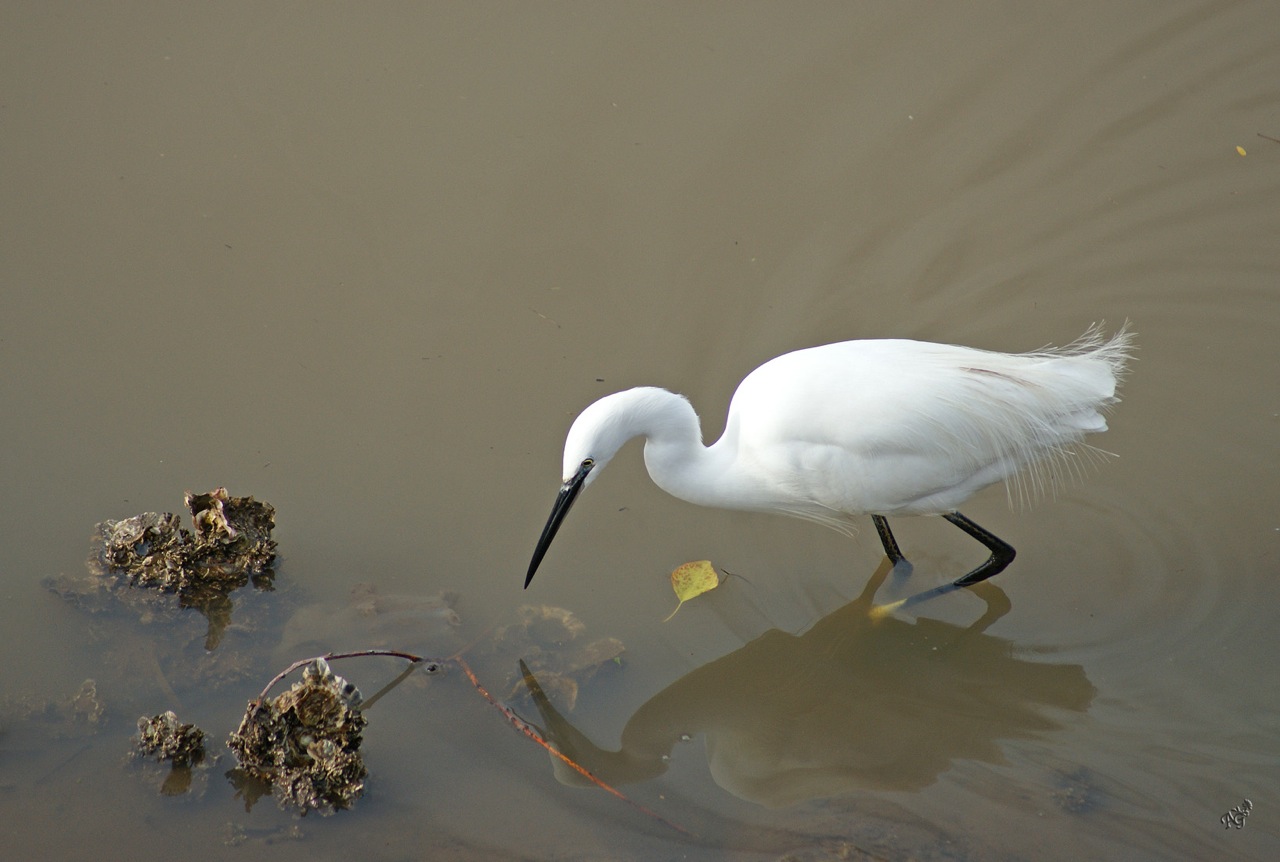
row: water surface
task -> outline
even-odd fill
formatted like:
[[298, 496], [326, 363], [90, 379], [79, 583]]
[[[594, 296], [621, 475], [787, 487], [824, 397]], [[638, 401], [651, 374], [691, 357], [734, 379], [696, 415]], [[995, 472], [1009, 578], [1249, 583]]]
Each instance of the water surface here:
[[[1267, 4], [1201, 3], [737, 6], [521, 4], [85, 8], [11, 2], [0, 15], [4, 90], [0, 388], [6, 444], [0, 748], [0, 832], [17, 858], [249, 858], [358, 852], [363, 858], [710, 859], [836, 858], [851, 847], [885, 858], [1273, 858], [1280, 849], [1276, 653], [1280, 324], [1280, 34]], [[1019, 548], [1016, 564], [996, 579], [1010, 609], [993, 621], [981, 596], [963, 592], [871, 628], [861, 603], [882, 559], [869, 521], [856, 541], [802, 522], [699, 509], [665, 497], [645, 477], [638, 449], [625, 450], [577, 506], [528, 594], [519, 584], [559, 480], [560, 448], [571, 417], [595, 397], [635, 384], [661, 385], [688, 394], [714, 438], [735, 385], [755, 365], [785, 350], [854, 337], [913, 337], [1016, 352], [1069, 341], [1098, 320], [1135, 325], [1141, 350], [1101, 446], [1119, 457], [1025, 511], [992, 488], [964, 510]], [[362, 640], [346, 597], [361, 581], [402, 602], [456, 590], [459, 627], [430, 614], [367, 637], [438, 654], [482, 646], [527, 603], [572, 609], [590, 638], [619, 638], [625, 658], [548, 714], [513, 699], [525, 718], [558, 728], [632, 799], [695, 834], [687, 836], [595, 789], [576, 786], [455, 674], [398, 689], [370, 711], [368, 792], [354, 811], [296, 822], [267, 800], [247, 811], [225, 780], [227, 754], [181, 797], [161, 797], [158, 778], [123, 763], [136, 717], [173, 708], [221, 741], [267, 678], [305, 648]], [[221, 651], [244, 659], [213, 682], [189, 676], [172, 652], [202, 668], [205, 624], [194, 612], [166, 626], [87, 614], [41, 588], [42, 578], [82, 572], [95, 522], [181, 506], [181, 493], [222, 486], [276, 505], [281, 556], [275, 594], [242, 593]], [[895, 525], [922, 589], [972, 567], [981, 552], [944, 522], [917, 519]], [[704, 557], [739, 576], [666, 622], [672, 567]], [[96, 724], [49, 715], [93, 678], [104, 711]], [[491, 652], [476, 663], [500, 697], [513, 693], [514, 656]], [[390, 662], [343, 669], [368, 692], [396, 674]], [[1224, 828], [1220, 818], [1247, 797], [1253, 808], [1242, 829]]]

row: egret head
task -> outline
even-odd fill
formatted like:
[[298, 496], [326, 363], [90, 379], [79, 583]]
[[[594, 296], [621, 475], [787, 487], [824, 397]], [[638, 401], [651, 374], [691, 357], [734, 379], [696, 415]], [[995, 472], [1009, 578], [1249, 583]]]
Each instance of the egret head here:
[[552, 540], [581, 490], [592, 483], [601, 470], [630, 438], [645, 433], [654, 393], [671, 396], [663, 391], [645, 387], [612, 394], [595, 402], [582, 411], [572, 424], [565, 441], [563, 480], [550, 516], [537, 543], [526, 577], [525, 588], [529, 585]]

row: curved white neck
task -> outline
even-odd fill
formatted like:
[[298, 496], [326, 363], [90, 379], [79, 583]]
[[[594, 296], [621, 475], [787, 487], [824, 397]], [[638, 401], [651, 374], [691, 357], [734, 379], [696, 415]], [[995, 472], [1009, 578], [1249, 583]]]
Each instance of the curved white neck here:
[[781, 501], [752, 472], [741, 469], [737, 448], [737, 432], [733, 417], [720, 440], [710, 447], [702, 445], [700, 421], [686, 398], [659, 388], [640, 387], [609, 395], [588, 406], [571, 425], [565, 446], [564, 477], [568, 482], [585, 458], [595, 459], [597, 465], [586, 477], [589, 485], [627, 441], [638, 436], [645, 437], [644, 458], [651, 479], [667, 493], [695, 504], [733, 509], [771, 510]]
[[738, 467], [735, 432], [731, 427], [712, 447], [703, 446], [699, 417], [684, 397], [660, 389], [630, 390], [643, 393], [638, 399], [629, 423], [635, 435], [645, 436], [644, 458], [647, 470], [654, 483], [671, 495], [698, 505], [737, 509], [753, 509], [761, 489], [745, 479]]

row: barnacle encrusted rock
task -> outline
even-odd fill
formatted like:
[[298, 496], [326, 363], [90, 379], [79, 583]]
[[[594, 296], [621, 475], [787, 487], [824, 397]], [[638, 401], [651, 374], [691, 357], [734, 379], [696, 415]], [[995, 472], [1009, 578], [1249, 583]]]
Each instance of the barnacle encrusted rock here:
[[209, 621], [204, 650], [216, 650], [229, 626], [232, 608], [231, 593], [250, 582], [261, 592], [273, 589], [276, 542], [270, 537], [274, 526], [275, 508], [250, 497], [233, 497], [222, 487], [205, 494], [186, 493], [185, 500], [192, 519], [193, 532], [183, 528], [176, 514], [148, 512], [119, 521], [107, 520], [96, 525], [86, 575], [46, 578], [43, 585], [83, 611], [96, 614], [124, 610], [135, 612], [144, 622], [151, 622], [175, 609], [196, 609]]
[[229, 744], [245, 777], [268, 785], [282, 807], [296, 807], [304, 814], [312, 809], [326, 815], [350, 807], [362, 792], [367, 771], [358, 750], [366, 721], [360, 710], [361, 696], [356, 687], [332, 672], [324, 659], [318, 659], [304, 670], [302, 680], [280, 696], [250, 703], [239, 729], [230, 736]]
[[204, 758], [204, 732], [192, 724], [182, 724], [172, 710], [150, 718], [143, 716], [138, 719], [139, 734], [136, 744], [137, 751], [143, 755], [170, 762], [176, 767], [188, 767], [201, 763]]
[[95, 559], [102, 574], [121, 573], [128, 576], [130, 585], [154, 587], [169, 592], [186, 592], [202, 586], [216, 586], [228, 591], [246, 583], [249, 578], [268, 572], [275, 558], [276, 542], [270, 538], [274, 525], [275, 508], [250, 497], [231, 497], [223, 487], [204, 494], [185, 494], [185, 502], [191, 515], [194, 533], [182, 528], [176, 514], [147, 512], [121, 521], [105, 521], [96, 526]]

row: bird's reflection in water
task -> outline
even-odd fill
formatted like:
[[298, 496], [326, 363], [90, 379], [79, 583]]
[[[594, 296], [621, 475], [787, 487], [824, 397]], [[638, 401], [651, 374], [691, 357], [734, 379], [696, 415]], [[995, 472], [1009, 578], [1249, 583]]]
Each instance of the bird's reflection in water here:
[[[872, 618], [872, 598], [890, 569], [886, 561], [860, 596], [798, 636], [774, 629], [724, 657], [686, 674], [641, 706], [624, 727], [618, 752], [599, 748], [561, 716], [526, 672], [548, 738], [568, 756], [609, 785], [646, 781], [663, 773], [677, 743], [704, 734], [711, 772], [719, 785], [742, 799], [773, 807], [865, 788], [912, 791], [929, 785], [957, 759], [1000, 761], [999, 741], [1030, 736], [1058, 728], [1053, 711], [1084, 712], [1095, 694], [1081, 666], [1016, 659], [1012, 643], [982, 632], [1009, 608], [1007, 597], [997, 588], [974, 589], [989, 605], [982, 619], [967, 628], [927, 619]], [[553, 758], [558, 778], [567, 784], [586, 780]]]

